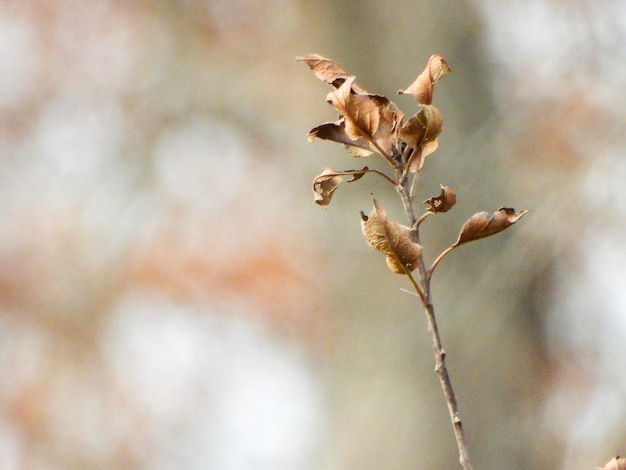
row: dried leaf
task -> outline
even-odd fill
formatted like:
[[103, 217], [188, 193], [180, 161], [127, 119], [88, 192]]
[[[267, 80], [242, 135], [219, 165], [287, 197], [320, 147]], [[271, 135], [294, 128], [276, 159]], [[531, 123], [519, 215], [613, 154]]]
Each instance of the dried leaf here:
[[327, 102], [340, 112], [346, 119], [346, 131], [349, 137], [353, 139], [363, 136], [372, 136], [378, 129], [380, 121], [380, 114], [378, 110], [381, 104], [386, 105], [390, 102], [383, 97], [379, 97], [375, 95], [364, 95], [352, 93], [351, 85], [356, 77], [349, 77], [343, 85], [336, 90], [327, 94]]
[[433, 213], [446, 212], [454, 206], [456, 202], [456, 193], [452, 189], [447, 186], [441, 185], [441, 194], [436, 197], [432, 197], [424, 201], [424, 204], [431, 206], [428, 210]]
[[[296, 60], [306, 63], [319, 79], [327, 83], [336, 88], [339, 88], [350, 76], [337, 63], [318, 54], [311, 54], [309, 55], [296, 57]], [[353, 90], [358, 93], [367, 93], [367, 91], [359, 86], [355, 83], [352, 83]]]
[[397, 129], [403, 118], [403, 113], [399, 110], [386, 98], [380, 95], [356, 93], [352, 88], [355, 77], [349, 77], [339, 88], [327, 95], [327, 100], [341, 115], [345, 122], [345, 133], [351, 141], [357, 141], [362, 137], [370, 142], [370, 150], [390, 154], [392, 146], [397, 142]]
[[493, 235], [507, 228], [518, 221], [527, 211], [523, 211], [516, 213], [514, 209], [510, 208], [502, 208], [490, 215], [486, 212], [475, 213], [462, 227], [458, 239], [453, 246], [458, 246], [475, 240]]
[[421, 109], [402, 126], [399, 130], [399, 137], [411, 148], [416, 149], [420, 158], [414, 158], [409, 165], [409, 172], [413, 173], [419, 171], [423, 165], [426, 157], [434, 152], [438, 147], [437, 137], [442, 132], [443, 126], [443, 119], [439, 110], [434, 105], [423, 105]]
[[394, 272], [400, 274], [406, 274], [406, 270], [413, 271], [417, 266], [418, 259], [422, 251], [422, 247], [412, 240], [412, 229], [387, 219], [387, 215], [385, 210], [374, 198], [373, 202], [374, 208], [368, 216], [361, 212], [361, 219], [362, 231], [368, 244], [375, 249], [385, 254], [388, 267]]
[[369, 168], [366, 166], [359, 170], [336, 171], [330, 168], [323, 168], [322, 173], [315, 178], [313, 182], [313, 189], [315, 202], [322, 207], [326, 209], [330, 203], [334, 192], [343, 181], [343, 176], [351, 176], [351, 179], [346, 182], [352, 182], [358, 180], [369, 171]]
[[420, 110], [403, 125], [399, 131], [401, 138], [413, 149], [431, 142], [436, 141], [437, 136], [442, 132], [443, 124], [443, 119], [439, 110], [434, 105], [424, 105]]
[[338, 174], [333, 170], [329, 168], [323, 168], [321, 174], [316, 177], [313, 182], [313, 188], [315, 203], [326, 209], [330, 203], [334, 192], [343, 180], [342, 176]]
[[420, 104], [431, 104], [434, 90], [434, 85], [447, 73], [452, 71], [442, 56], [437, 54], [431, 56], [426, 67], [415, 80], [407, 89], [398, 91], [399, 94], [412, 94]]
[[370, 150], [365, 149], [355, 146], [348, 145], [344, 145], [344, 146], [350, 154], [352, 156], [356, 158], [359, 158], [366, 157], [374, 153]]
[[618, 456], [609, 461], [604, 467], [596, 467], [597, 470], [626, 470], [626, 458], [621, 458]]
[[366, 166], [359, 170], [349, 170], [343, 173], [352, 175], [352, 179], [347, 181], [349, 182], [348, 183], [356, 181], [363, 177], [368, 171], [369, 173], [369, 168]]
[[348, 136], [345, 130], [345, 118], [340, 119], [340, 120], [323, 124], [314, 128], [309, 132], [308, 137], [309, 141], [313, 141], [316, 137], [325, 140], [329, 140], [343, 144], [348, 150], [352, 156], [359, 157], [364, 157], [372, 154], [369, 141], [363, 137], [352, 139]]

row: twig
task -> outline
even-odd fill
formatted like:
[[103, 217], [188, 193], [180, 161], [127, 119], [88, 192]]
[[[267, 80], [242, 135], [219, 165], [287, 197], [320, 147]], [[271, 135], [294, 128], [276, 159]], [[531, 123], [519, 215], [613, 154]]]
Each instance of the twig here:
[[[432, 345], [436, 363], [435, 369], [444, 393], [450, 417], [453, 427], [459, 453], [459, 462], [464, 470], [472, 470], [472, 466], [467, 445], [465, 438], [461, 420], [459, 416], [457, 402], [445, 362], [446, 353], [442, 346], [435, 315], [433, 304], [429, 301], [424, 307], [428, 322], [428, 328], [432, 341]], [[429, 300], [430, 293], [428, 288], [426, 295]]]
[[427, 211], [419, 217], [416, 221], [413, 226], [413, 230], [418, 230], [420, 225], [428, 216], [432, 214], [432, 213], [433, 212]]
[[433, 273], [438, 264], [440, 263], [442, 259], [454, 249], [456, 248], [456, 245], [452, 245], [447, 248], [441, 253], [438, 256], [434, 261], [431, 266], [429, 270], [429, 276], [432, 276]]
[[[459, 462], [464, 470], [473, 470], [459, 412], [456, 398], [445, 362], [446, 354], [441, 341], [431, 296], [430, 282], [433, 269], [436, 265], [452, 248], [451, 247], [439, 256], [429, 271], [426, 267], [423, 254], [419, 254], [418, 261], [419, 284], [415, 279], [409, 269], [405, 269], [407, 276], [414, 287], [420, 299], [427, 318], [428, 328], [431, 339], [436, 364], [435, 369], [441, 385], [447, 405], [455, 436], [459, 453]], [[396, 188], [403, 202], [405, 213], [413, 229], [414, 242], [419, 243], [419, 222], [424, 218], [417, 219], [405, 184]]]

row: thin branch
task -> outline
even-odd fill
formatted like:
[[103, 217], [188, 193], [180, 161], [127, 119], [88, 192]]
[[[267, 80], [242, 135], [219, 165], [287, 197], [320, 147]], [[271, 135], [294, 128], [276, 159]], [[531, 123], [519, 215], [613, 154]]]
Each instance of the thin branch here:
[[419, 170], [414, 173], [412, 181], [410, 188], [409, 193], [412, 198], [415, 194], [415, 189], [416, 191], [417, 184], [419, 177]]
[[448, 254], [455, 249], [457, 245], [452, 245], [447, 248], [441, 253], [439, 255], [434, 261], [431, 266], [428, 272], [431, 277], [435, 269], [442, 259]]
[[416, 221], [413, 226], [413, 230], [418, 230], [421, 224], [428, 216], [432, 214], [432, 212], [428, 211], [427, 211], [419, 217]]
[[421, 159], [422, 157], [422, 150], [420, 147], [416, 148], [407, 147], [403, 151], [401, 159], [403, 166], [401, 174], [398, 180], [403, 181], [408, 177], [411, 168], [415, 159], [418, 159], [418, 170], [414, 172], [413, 177], [408, 194], [411, 199], [414, 197], [418, 179], [419, 179], [419, 170], [422, 165]]
[[406, 168], [406, 164], [409, 160], [412, 153], [415, 149], [411, 147], [407, 144], [404, 149], [401, 156], [401, 161], [404, 168]]
[[409, 172], [414, 160], [420, 157], [421, 153], [421, 149], [422, 148], [418, 147], [417, 148], [413, 148], [406, 161], [405, 165], [403, 169], [403, 176], [407, 176]]
[[416, 292], [423, 304], [427, 304], [427, 296], [422, 290], [418, 283], [417, 283], [410, 270], [403, 266], [405, 270], [407, 276], [414, 287]]
[[[403, 180], [404, 184], [400, 183], [401, 184], [396, 185], [396, 189], [401, 199], [403, 206], [404, 211], [409, 221], [409, 226], [413, 227], [417, 220], [413, 206], [411, 197], [406, 190], [405, 184], [407, 180]], [[418, 233], [415, 229], [413, 232], [415, 236], [415, 242], [419, 243], [419, 237]]]
[[381, 176], [389, 182], [395, 187], [396, 187], [398, 183], [386, 174], [384, 172], [374, 169], [369, 169], [368, 172], [376, 173], [377, 174]]
[[457, 402], [445, 362], [446, 354], [442, 346], [435, 315], [433, 304], [430, 302], [423, 305], [428, 321], [428, 329], [431, 335], [433, 350], [435, 356], [436, 364], [435, 370], [439, 378], [445, 397], [459, 452], [459, 462], [464, 470], [472, 470], [472, 466], [461, 420], [459, 416]]
[[[439, 332], [431, 296], [430, 282], [433, 269], [448, 252], [453, 251], [451, 246], [437, 258], [430, 270], [427, 270], [422, 252], [418, 258], [418, 268], [420, 283], [416, 281], [411, 272], [405, 267], [406, 274], [420, 298], [426, 316], [436, 364], [435, 369], [443, 391], [452, 424], [459, 453], [459, 462], [464, 470], [473, 470], [461, 421], [458, 410], [458, 406], [445, 361], [446, 354], [443, 348]], [[411, 203], [411, 196], [407, 192], [406, 184], [407, 180], [403, 179], [404, 184], [397, 188], [403, 202], [406, 215], [410, 222], [413, 229], [414, 242], [419, 243], [419, 223], [425, 219], [427, 215], [422, 215], [420, 219], [416, 219], [414, 209]]]
[[[368, 173], [376, 173], [382, 177], [395, 187], [399, 184], [393, 179], [382, 171], [374, 169], [369, 169], [353, 170], [349, 170], [335, 171], [326, 173], [322, 173], [326, 176], [347, 176], [363, 174]], [[353, 179], [347, 183], [354, 181]]]

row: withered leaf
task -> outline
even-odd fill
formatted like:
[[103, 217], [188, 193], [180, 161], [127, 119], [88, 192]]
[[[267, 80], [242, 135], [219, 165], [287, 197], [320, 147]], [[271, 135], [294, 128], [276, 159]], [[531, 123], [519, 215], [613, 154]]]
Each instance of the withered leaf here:
[[394, 221], [388, 220], [385, 209], [374, 198], [373, 203], [374, 207], [368, 216], [361, 212], [361, 219], [362, 231], [368, 244], [375, 249], [386, 255], [386, 262], [390, 270], [399, 274], [406, 274], [406, 271], [412, 271], [417, 268], [418, 263], [418, 259], [422, 251], [422, 246], [412, 241], [412, 230], [405, 226], [401, 225]]
[[407, 89], [398, 91], [399, 94], [412, 94], [420, 104], [431, 104], [434, 90], [434, 85], [447, 73], [452, 70], [441, 55], [437, 54], [431, 56], [426, 67], [415, 80]]
[[369, 171], [369, 168], [366, 166], [359, 170], [336, 171], [330, 168], [323, 168], [321, 174], [314, 179], [313, 184], [314, 199], [316, 203], [325, 209], [329, 206], [334, 192], [343, 181], [343, 176], [351, 176], [352, 178], [346, 182], [352, 182], [358, 180]]
[[[335, 62], [318, 54], [309, 54], [311, 55], [300, 56], [296, 57], [296, 60], [306, 63], [315, 74], [317, 78], [327, 83], [336, 88], [339, 88], [350, 76]], [[367, 93], [367, 91], [355, 83], [353, 81], [352, 87], [355, 92], [362, 93]]]
[[378, 129], [380, 118], [379, 107], [389, 103], [386, 98], [373, 95], [364, 95], [352, 93], [351, 85], [356, 77], [349, 77], [343, 85], [336, 90], [327, 94], [327, 102], [340, 112], [346, 119], [346, 131], [349, 137], [355, 139], [362, 136], [372, 136]]
[[308, 137], [309, 141], [313, 141], [315, 138], [319, 138], [323, 140], [329, 140], [343, 144], [348, 150], [352, 156], [359, 157], [364, 157], [372, 154], [369, 141], [363, 137], [359, 137], [356, 139], [351, 139], [347, 134], [345, 130], [345, 118], [341, 118], [340, 120], [333, 122], [328, 122], [314, 128], [309, 132]]
[[322, 173], [315, 178], [313, 182], [313, 188], [315, 203], [326, 209], [330, 203], [334, 192], [343, 180], [343, 177], [330, 168], [323, 168]]
[[348, 183], [356, 181], [363, 177], [368, 171], [369, 173], [369, 169], [366, 165], [360, 170], [348, 170], [343, 173], [348, 174], [352, 176], [352, 180], [348, 180]]
[[430, 206], [428, 210], [433, 213], [446, 212], [454, 206], [456, 202], [456, 193], [452, 189], [447, 186], [441, 185], [441, 194], [436, 197], [432, 197], [424, 201], [424, 204]]
[[384, 96], [369, 94], [355, 93], [352, 86], [355, 77], [348, 77], [340, 87], [327, 95], [327, 102], [337, 110], [345, 121], [345, 132], [350, 141], [356, 141], [360, 138], [364, 138], [370, 142], [370, 150], [390, 154], [391, 148], [397, 142], [397, 130], [404, 114], [399, 110]]
[[419, 146], [434, 142], [438, 136], [442, 132], [443, 124], [443, 119], [439, 109], [432, 105], [423, 105], [421, 109], [404, 124], [400, 130], [400, 136], [410, 147], [415, 148]]
[[604, 467], [596, 467], [597, 470], [626, 470], [626, 458], [621, 458], [618, 456], [609, 461]]
[[416, 172], [420, 170], [427, 156], [433, 153], [438, 147], [438, 143], [437, 138], [442, 131], [443, 127], [443, 119], [439, 110], [434, 105], [423, 105], [421, 109], [405, 123], [399, 130], [399, 136], [410, 147], [419, 151], [420, 158], [412, 161], [409, 165], [409, 172]]
[[518, 221], [524, 215], [529, 211], [525, 210], [517, 213], [511, 208], [501, 208], [491, 215], [486, 212], [475, 213], [462, 227], [458, 239], [453, 246], [456, 246], [493, 235], [507, 228]]

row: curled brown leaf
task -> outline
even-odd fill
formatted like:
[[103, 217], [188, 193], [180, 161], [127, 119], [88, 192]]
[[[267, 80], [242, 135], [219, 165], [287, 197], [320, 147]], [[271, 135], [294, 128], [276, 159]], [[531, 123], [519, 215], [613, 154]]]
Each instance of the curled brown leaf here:
[[366, 95], [352, 93], [351, 86], [355, 78], [353, 75], [347, 79], [342, 86], [327, 95], [327, 102], [330, 104], [346, 118], [346, 131], [349, 137], [355, 139], [362, 136], [372, 136], [378, 129], [380, 118], [379, 107], [388, 105], [389, 101], [385, 98], [381, 96], [365, 94]]
[[441, 194], [438, 196], [430, 198], [424, 201], [424, 204], [430, 206], [428, 210], [433, 213], [446, 212], [454, 206], [456, 202], [456, 193], [452, 189], [447, 186], [441, 185]]
[[352, 182], [357, 180], [371, 170], [366, 166], [359, 170], [336, 171], [330, 168], [323, 168], [322, 173], [313, 180], [313, 185], [314, 199], [316, 203], [325, 209], [329, 206], [334, 192], [340, 184], [344, 181], [343, 176], [351, 176], [351, 179], [346, 182]]
[[475, 213], [462, 227], [458, 238], [453, 246], [457, 246], [466, 243], [493, 235], [507, 228], [515, 223], [524, 215], [529, 211], [525, 211], [517, 212], [511, 208], [501, 208], [491, 215], [486, 212]]
[[333, 170], [329, 168], [324, 168], [321, 174], [316, 177], [313, 182], [313, 188], [315, 203], [326, 209], [330, 203], [334, 192], [343, 180], [342, 176], [338, 174]]
[[383, 253], [386, 257], [386, 261], [390, 270], [399, 274], [405, 274], [414, 270], [418, 264], [418, 260], [423, 248], [412, 240], [412, 230], [405, 226], [401, 225], [394, 221], [388, 220], [385, 209], [374, 198], [373, 203], [374, 207], [368, 216], [361, 212], [361, 219], [362, 231], [368, 244], [373, 248]]
[[419, 104], [431, 104], [434, 91], [434, 85], [447, 73], [452, 70], [441, 55], [437, 54], [431, 56], [426, 67], [415, 80], [407, 89], [398, 91], [399, 94], [408, 94], [413, 95]]
[[438, 147], [438, 143], [437, 138], [442, 131], [443, 127], [443, 119], [439, 110], [434, 105], [423, 105], [421, 109], [405, 123], [399, 130], [399, 136], [409, 147], [415, 149], [420, 158], [414, 159], [410, 162], [408, 171], [412, 173], [419, 171], [423, 165], [426, 157], [434, 152]]
[[309, 141], [313, 141], [316, 137], [325, 140], [329, 140], [343, 144], [352, 156], [357, 157], [365, 157], [374, 153], [370, 149], [370, 143], [365, 137], [359, 137], [355, 139], [350, 138], [346, 132], [345, 127], [345, 118], [341, 118], [339, 121], [325, 123], [314, 128], [309, 132], [308, 137]]
[[370, 150], [386, 155], [390, 155], [392, 146], [397, 142], [397, 130], [404, 114], [394, 106], [386, 97], [378, 95], [357, 93], [351, 88], [355, 77], [349, 77], [340, 87], [327, 95], [327, 102], [333, 106], [340, 114], [345, 123], [345, 134], [352, 142], [364, 138], [370, 143]]
[[443, 119], [439, 110], [434, 105], [423, 105], [422, 108], [403, 125], [400, 130], [400, 136], [410, 147], [415, 148], [428, 142], [435, 140], [442, 130], [443, 126]]
[[[309, 54], [311, 55], [297, 56], [295, 60], [303, 62], [308, 65], [310, 69], [314, 72], [317, 78], [327, 83], [335, 88], [339, 88], [351, 75], [347, 73], [335, 62], [318, 54]], [[367, 91], [355, 83], [353, 82], [351, 86], [355, 92], [362, 93], [367, 93]]]

